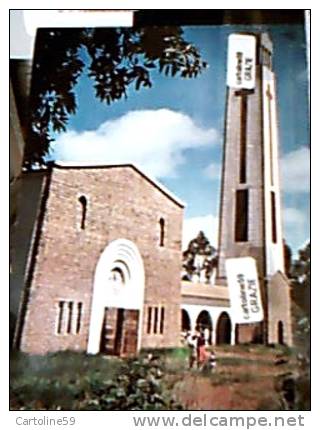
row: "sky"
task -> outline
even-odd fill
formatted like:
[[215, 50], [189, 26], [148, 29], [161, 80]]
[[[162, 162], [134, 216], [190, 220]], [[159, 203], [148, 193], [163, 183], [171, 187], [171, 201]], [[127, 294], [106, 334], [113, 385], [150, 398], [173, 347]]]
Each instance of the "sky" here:
[[310, 157], [309, 142], [309, 121], [304, 28], [296, 25], [266, 26], [225, 26], [184, 27], [185, 38], [199, 48], [202, 56], [210, 66], [196, 79], [188, 79], [165, 77], [157, 73], [152, 74], [153, 87], [149, 89], [128, 90], [128, 98], [115, 102], [110, 106], [101, 103], [95, 98], [91, 80], [83, 74], [76, 89], [78, 105], [77, 113], [70, 118], [67, 132], [55, 136], [56, 140], [52, 145], [50, 157], [55, 160], [108, 163], [127, 162], [134, 163], [146, 173], [157, 179], [186, 203], [183, 233], [183, 248], [196, 236], [199, 230], [203, 230], [213, 245], [217, 247], [218, 221], [224, 117], [226, 96], [226, 63], [228, 35], [233, 32], [247, 30], [269, 31], [274, 44], [274, 68], [277, 78], [281, 187], [284, 236], [295, 255], [309, 238], [309, 161]]

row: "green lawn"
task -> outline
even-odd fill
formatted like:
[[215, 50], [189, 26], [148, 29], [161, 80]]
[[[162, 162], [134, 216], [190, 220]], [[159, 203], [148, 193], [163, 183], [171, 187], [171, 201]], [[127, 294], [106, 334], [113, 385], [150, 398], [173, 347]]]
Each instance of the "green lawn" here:
[[[237, 407], [241, 409], [242, 402], [248, 408], [256, 409], [258, 405], [271, 404], [276, 405], [279, 397], [276, 381], [280, 374], [296, 371], [297, 365], [293, 352], [284, 348], [269, 348], [259, 345], [238, 345], [234, 347], [215, 347], [217, 358], [217, 369], [213, 372], [202, 372], [196, 369], [188, 370], [188, 348], [142, 351], [138, 358], [122, 359], [100, 355], [92, 356], [83, 353], [61, 352], [44, 356], [31, 356], [20, 353], [12, 353], [10, 368], [10, 409], [47, 410], [168, 410], [186, 408], [206, 409], [206, 405], [219, 409]], [[286, 359], [286, 363], [279, 366], [274, 362], [280, 355]], [[151, 361], [145, 357], [151, 353], [153, 357]], [[247, 398], [242, 394], [247, 392]], [[207, 397], [202, 394], [207, 392]]]

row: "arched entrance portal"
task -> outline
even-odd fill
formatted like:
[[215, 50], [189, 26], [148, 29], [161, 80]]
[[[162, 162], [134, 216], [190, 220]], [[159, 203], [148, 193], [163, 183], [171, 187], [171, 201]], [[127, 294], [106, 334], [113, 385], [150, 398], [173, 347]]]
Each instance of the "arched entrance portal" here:
[[181, 312], [181, 331], [183, 332], [187, 332], [191, 330], [191, 321], [188, 312], [184, 309], [182, 309]]
[[94, 280], [92, 304], [87, 352], [92, 354], [101, 353], [116, 355], [128, 355], [135, 354], [139, 348], [141, 343], [142, 313], [144, 298], [144, 271], [143, 262], [138, 249], [134, 243], [125, 239], [118, 239], [109, 244], [101, 255], [97, 265]]
[[278, 321], [278, 325], [277, 329], [278, 333], [278, 343], [281, 345], [285, 344], [284, 343], [284, 326], [282, 321]]
[[231, 344], [231, 321], [229, 316], [227, 312], [223, 312], [219, 317], [217, 322], [216, 335], [216, 343], [217, 345], [222, 344]]
[[213, 330], [212, 321], [210, 315], [207, 311], [203, 310], [204, 311], [201, 311], [197, 318], [196, 323], [196, 328], [199, 330], [204, 330], [205, 337], [208, 344], [212, 344], [212, 328]]

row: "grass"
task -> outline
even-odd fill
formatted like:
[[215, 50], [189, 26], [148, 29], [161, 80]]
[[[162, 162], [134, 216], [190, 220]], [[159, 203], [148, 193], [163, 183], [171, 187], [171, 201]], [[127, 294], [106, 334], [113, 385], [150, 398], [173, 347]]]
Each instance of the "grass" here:
[[28, 378], [28, 375], [33, 375], [40, 378], [54, 378], [58, 376], [62, 380], [71, 380], [80, 376], [88, 376], [98, 371], [103, 373], [107, 377], [113, 378], [121, 370], [121, 360], [115, 357], [108, 357], [97, 355], [89, 355], [82, 353], [67, 351], [41, 356], [32, 356], [21, 353], [16, 353], [11, 356], [10, 365], [10, 378], [14, 379], [24, 377]]
[[[171, 352], [166, 358], [167, 380], [171, 382], [173, 391], [177, 393], [179, 401], [194, 409], [212, 409], [223, 410], [227, 409], [266, 410], [281, 410], [280, 396], [274, 383], [275, 379], [278, 375], [295, 369], [297, 364], [294, 358], [294, 351], [282, 346], [270, 346], [252, 345], [220, 346], [214, 348], [217, 358], [217, 367], [215, 371], [200, 371], [196, 369], [188, 370], [188, 348]], [[276, 357], [282, 357], [288, 360], [283, 365], [275, 365]]]
[[[257, 366], [257, 359], [255, 358], [232, 357], [230, 356], [222, 356], [217, 359], [217, 362], [218, 366], [249, 366], [249, 367], [253, 366]], [[273, 360], [271, 359], [259, 359], [258, 364], [259, 362], [259, 366], [264, 365], [268, 365], [273, 364]]]
[[21, 353], [12, 354], [10, 362], [10, 389], [11, 407], [14, 409], [59, 409], [70, 410], [75, 409], [75, 405], [78, 399], [84, 396], [89, 384], [95, 380], [106, 380], [116, 378], [121, 372], [122, 363], [121, 360], [114, 358], [107, 359], [102, 356], [89, 356], [83, 353], [67, 352], [52, 353], [45, 356], [31, 356]]
[[247, 371], [235, 374], [230, 371], [222, 371], [220, 372], [214, 373], [209, 376], [211, 381], [212, 385], [217, 386], [229, 384], [240, 383], [246, 383], [254, 381], [261, 378], [260, 376], [253, 373]]
[[[116, 386], [112, 389], [116, 397], [120, 395], [119, 388], [116, 381], [131, 373], [130, 360], [116, 358], [99, 355], [91, 356], [81, 353], [67, 351], [43, 356], [31, 356], [20, 353], [12, 354], [10, 368], [10, 396], [12, 409], [49, 410], [76, 410], [89, 403], [93, 409], [97, 403], [97, 409], [101, 406], [99, 402], [100, 394], [106, 398], [106, 402], [110, 400], [105, 391], [111, 382]], [[290, 357], [293, 352], [281, 347], [268, 348], [261, 345], [238, 345], [233, 347], [227, 346], [214, 347], [217, 357], [217, 368], [215, 372], [207, 372], [194, 369], [188, 369], [188, 361], [189, 349], [185, 347], [162, 350], [156, 349], [141, 351], [139, 361], [143, 363], [143, 358], [150, 354], [160, 362], [163, 373], [161, 380], [161, 393], [168, 392], [175, 396], [177, 392], [186, 392], [186, 396], [193, 396], [195, 384], [200, 394], [204, 387], [211, 392], [214, 398], [216, 389], [231, 390], [233, 398], [241, 405], [243, 392], [250, 392], [254, 397], [258, 397], [262, 405], [277, 404], [271, 400], [276, 398], [276, 392], [269, 393], [270, 401], [265, 399], [266, 393], [264, 387], [272, 387], [272, 382], [278, 373], [294, 368], [295, 362]], [[275, 366], [274, 359], [279, 354], [290, 358], [289, 363], [282, 366]], [[249, 394], [245, 400], [252, 402], [257, 399], [251, 399]], [[183, 405], [184, 398], [178, 398]], [[154, 383], [151, 376], [150, 385]]]
[[260, 344], [241, 344], [237, 345], [224, 345], [217, 347], [221, 353], [230, 353], [234, 354], [249, 353], [253, 353], [256, 355], [264, 355], [264, 356], [272, 354], [282, 354], [286, 356], [291, 356], [295, 354], [295, 350], [284, 345], [278, 345], [268, 346]]

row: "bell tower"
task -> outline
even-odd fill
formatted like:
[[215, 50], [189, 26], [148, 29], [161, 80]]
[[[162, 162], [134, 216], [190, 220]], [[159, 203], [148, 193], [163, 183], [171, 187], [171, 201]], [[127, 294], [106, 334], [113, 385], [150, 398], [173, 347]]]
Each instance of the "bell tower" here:
[[[230, 258], [250, 256], [256, 260], [265, 314], [265, 322], [264, 327], [268, 326], [270, 302], [271, 279], [278, 273], [284, 274], [284, 264], [279, 177], [278, 132], [276, 81], [272, 63], [273, 46], [268, 33], [257, 34], [235, 33], [229, 36], [228, 51], [226, 110], [221, 194], [220, 201], [219, 253], [218, 260], [217, 283], [227, 285], [225, 266], [225, 259]], [[286, 298], [287, 307], [290, 307], [290, 298]], [[264, 339], [269, 338], [265, 328]]]

